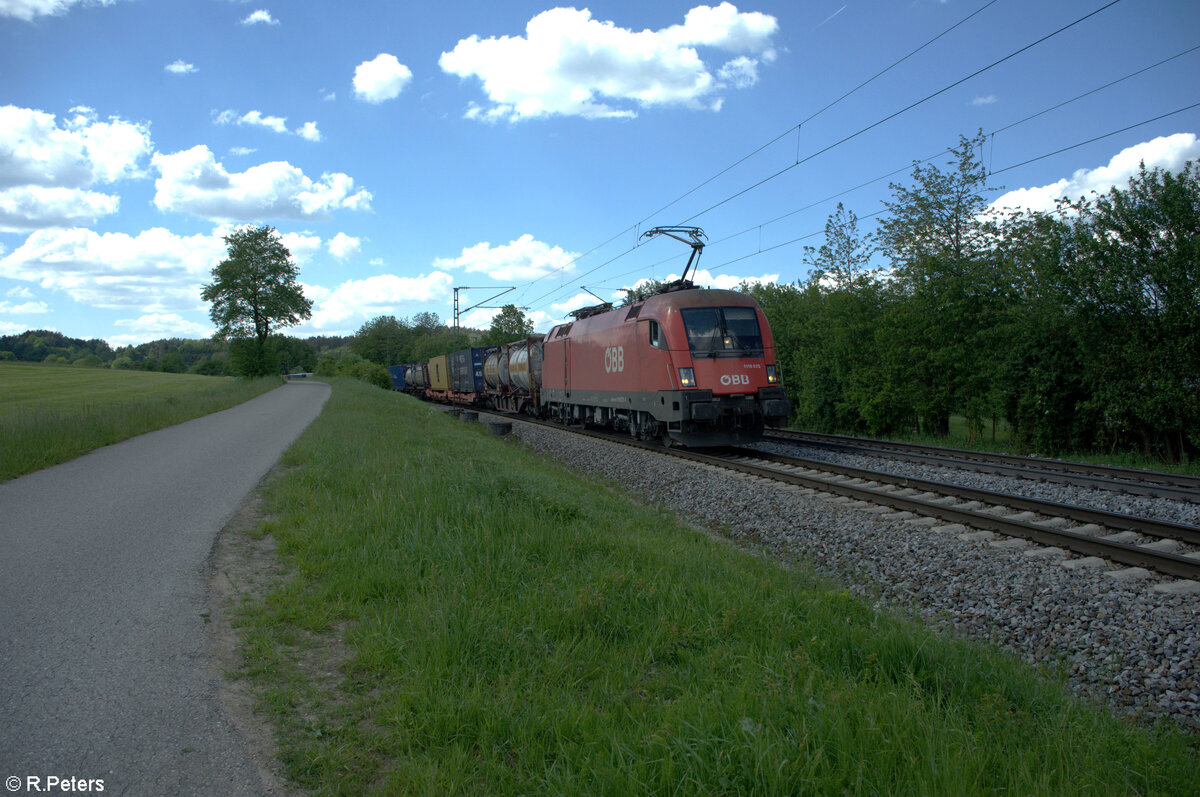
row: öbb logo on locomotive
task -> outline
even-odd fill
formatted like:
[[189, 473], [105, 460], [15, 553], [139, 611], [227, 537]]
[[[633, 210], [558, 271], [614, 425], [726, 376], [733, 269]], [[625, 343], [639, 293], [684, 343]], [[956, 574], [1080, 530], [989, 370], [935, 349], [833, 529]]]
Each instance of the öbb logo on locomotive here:
[[720, 377], [720, 383], [724, 386], [743, 385], [750, 386], [750, 379], [748, 375], [744, 374], [725, 374]]
[[624, 372], [624, 346], [606, 347], [604, 358], [604, 365], [606, 373]]

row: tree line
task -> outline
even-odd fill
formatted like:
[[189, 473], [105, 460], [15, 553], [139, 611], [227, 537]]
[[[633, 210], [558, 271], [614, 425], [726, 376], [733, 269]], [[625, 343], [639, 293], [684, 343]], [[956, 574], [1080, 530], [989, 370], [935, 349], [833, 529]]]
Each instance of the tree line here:
[[[223, 376], [240, 376], [234, 351], [241, 344], [236, 340], [166, 338], [135, 345], [112, 347], [102, 339], [82, 340], [49, 330], [29, 330], [20, 334], [0, 336], [0, 361], [32, 362], [60, 365]], [[320, 357], [331, 352], [338, 354], [349, 351], [350, 336], [315, 336], [302, 339], [273, 333], [268, 340], [266, 350], [270, 373], [312, 372]]]
[[1194, 458], [1200, 449], [1200, 172], [1192, 161], [1176, 173], [1142, 167], [1129, 183], [1102, 194], [1061, 201], [1050, 212], [988, 210], [988, 175], [977, 154], [983, 140], [963, 137], [945, 167], [916, 165], [910, 185], [891, 184], [892, 196], [874, 232], [861, 234], [857, 216], [840, 205], [827, 221], [824, 246], [804, 250], [811, 276], [792, 285], [743, 285], [762, 305], [771, 323], [796, 422], [804, 428], [874, 435], [946, 433], [951, 415], [965, 416], [970, 437], [979, 438], [990, 423], [1007, 422], [1018, 448], [1048, 454], [1070, 451], [1131, 451], [1175, 461]]

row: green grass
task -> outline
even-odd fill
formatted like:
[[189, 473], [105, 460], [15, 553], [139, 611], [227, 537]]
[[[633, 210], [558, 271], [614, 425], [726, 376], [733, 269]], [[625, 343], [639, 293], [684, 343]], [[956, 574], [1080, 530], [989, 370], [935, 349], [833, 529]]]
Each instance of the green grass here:
[[1189, 794], [1200, 780], [1195, 741], [1169, 729], [1141, 730], [1068, 697], [1060, 684], [995, 651], [944, 639], [908, 621], [884, 615], [800, 568], [788, 568], [678, 524], [662, 510], [633, 503], [609, 484], [569, 474], [554, 462], [409, 398], [336, 379], [325, 411], [285, 456], [280, 477], [266, 489], [272, 516], [259, 531], [273, 533], [290, 574], [266, 597], [245, 602], [238, 614], [245, 668], [274, 724], [286, 773], [295, 785], [323, 794], [942, 794]]
[[239, 404], [281, 384], [278, 378], [247, 381], [216, 377], [0, 362], [0, 482], [72, 459], [90, 450]]

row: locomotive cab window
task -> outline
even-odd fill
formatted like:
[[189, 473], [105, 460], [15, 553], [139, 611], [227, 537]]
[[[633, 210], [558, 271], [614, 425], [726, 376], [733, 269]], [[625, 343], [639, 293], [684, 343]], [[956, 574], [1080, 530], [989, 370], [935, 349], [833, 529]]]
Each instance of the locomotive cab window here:
[[648, 325], [649, 329], [649, 342], [652, 347], [665, 350], [668, 348], [666, 338], [662, 331], [661, 327], [657, 321], [651, 320]]
[[763, 341], [755, 310], [751, 307], [703, 307], [685, 309], [681, 311], [688, 338], [689, 347], [694, 355], [716, 357], [763, 356]]

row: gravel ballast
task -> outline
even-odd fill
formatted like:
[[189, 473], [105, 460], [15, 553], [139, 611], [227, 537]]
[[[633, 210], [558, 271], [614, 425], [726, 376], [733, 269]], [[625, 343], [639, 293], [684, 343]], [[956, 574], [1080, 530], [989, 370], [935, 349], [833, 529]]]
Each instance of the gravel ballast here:
[[[1006, 648], [1037, 664], [1064, 667], [1072, 689], [1110, 704], [1117, 711], [1150, 720], [1168, 718], [1191, 732], [1200, 732], [1200, 593], [1160, 593], [1151, 587], [1171, 581], [1151, 573], [1126, 580], [1112, 577], [1115, 566], [1064, 568], [1073, 556], [1030, 557], [1031, 548], [1008, 549], [884, 517], [879, 511], [794, 488], [542, 426], [516, 422], [512, 431], [527, 447], [554, 456], [573, 470], [600, 475], [672, 510], [691, 523], [753, 543], [784, 560], [809, 563], [855, 593], [890, 608], [915, 612], [935, 627]], [[1138, 513], [1196, 523], [1194, 506], [1138, 498]], [[1101, 500], [1127, 507], [1128, 497], [1085, 498], [1069, 487], [1053, 486], [1056, 501], [1081, 504]], [[1014, 480], [969, 473], [971, 484], [998, 491], [1010, 491]], [[944, 469], [920, 477], [949, 482]], [[877, 459], [861, 466], [880, 468]]]

